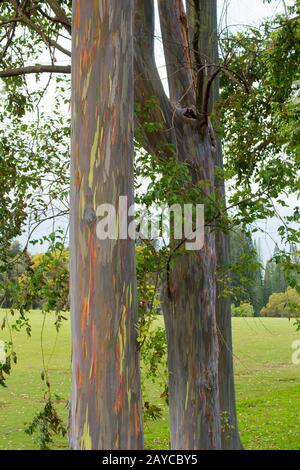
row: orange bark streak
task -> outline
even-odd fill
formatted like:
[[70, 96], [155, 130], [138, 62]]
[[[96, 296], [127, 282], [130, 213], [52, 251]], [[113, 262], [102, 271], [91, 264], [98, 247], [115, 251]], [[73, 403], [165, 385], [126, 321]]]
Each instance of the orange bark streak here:
[[86, 337], [82, 336], [81, 347], [82, 345], [82, 350], [84, 358], [88, 357], [87, 356], [87, 348], [85, 338]]
[[83, 383], [83, 375], [80, 370], [78, 366], [77, 368], [77, 375], [76, 373], [77, 377], [76, 376], [77, 380], [77, 386], [80, 387]]
[[81, 8], [80, 7], [81, 3], [79, 2], [77, 2], [77, 7], [75, 19], [75, 25], [78, 30], [80, 27], [81, 12]]
[[114, 404], [114, 410], [115, 414], [119, 414], [124, 404], [124, 390], [123, 385], [120, 384], [117, 395], [117, 397]]
[[86, 50], [86, 49], [82, 51], [81, 56], [81, 70], [82, 72], [86, 71], [89, 63], [89, 59], [88, 54]]
[[88, 303], [86, 298], [84, 298], [83, 303], [82, 309], [81, 322], [81, 331], [83, 335], [85, 328], [85, 326], [87, 321], [88, 311]]

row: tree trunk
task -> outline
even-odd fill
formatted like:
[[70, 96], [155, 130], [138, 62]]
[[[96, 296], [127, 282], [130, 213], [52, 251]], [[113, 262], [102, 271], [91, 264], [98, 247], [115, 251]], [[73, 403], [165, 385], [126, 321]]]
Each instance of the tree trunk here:
[[99, 205], [108, 203], [118, 210], [119, 196], [128, 196], [128, 205], [133, 204], [133, 65], [132, 22], [133, 0], [74, 0], [73, 5], [72, 98], [72, 155], [70, 251], [72, 343], [72, 387], [70, 409], [69, 440], [71, 449], [137, 449], [143, 446], [140, 390], [139, 363], [135, 326], [137, 318], [135, 270], [135, 250], [134, 241], [117, 239], [100, 240], [97, 236], [96, 212]]
[[[238, 450], [242, 449], [238, 429], [235, 394], [234, 377], [232, 342], [231, 300], [229, 295], [224, 296], [223, 289], [223, 281], [217, 282], [217, 302], [216, 306], [218, 335], [219, 343], [219, 391], [222, 433], [222, 450]], [[216, 230], [216, 243], [217, 271], [222, 277], [226, 271], [228, 276], [228, 266], [230, 262], [230, 244], [229, 235], [224, 233], [222, 230]], [[225, 188], [224, 181], [216, 180], [216, 188], [219, 192], [220, 196], [223, 197], [225, 206]], [[221, 148], [219, 146], [216, 164], [223, 169], [223, 160]]]
[[212, 234], [207, 233], [204, 248], [201, 252], [186, 254], [178, 259], [170, 277], [170, 283], [171, 299], [166, 285], [163, 292], [162, 301], [167, 334], [168, 354], [170, 419], [171, 448], [192, 450], [203, 449], [220, 449], [221, 445], [220, 413], [219, 408], [218, 383], [218, 347], [215, 311], [215, 299], [216, 291], [214, 271], [215, 267], [214, 238]]
[[[168, 348], [169, 390], [171, 442], [171, 449], [219, 449], [221, 445], [221, 433], [218, 388], [218, 347], [216, 321], [216, 276], [215, 235], [208, 227], [205, 236], [205, 245], [203, 250], [177, 257], [175, 266], [170, 268], [170, 272], [162, 294], [162, 302], [165, 318]], [[214, 182], [214, 162], [210, 135], [208, 127], [203, 127], [193, 112], [195, 101], [188, 101], [185, 87], [192, 77], [183, 67], [178, 67], [180, 78], [169, 69], [174, 62], [173, 51], [167, 41], [173, 31], [171, 44], [181, 44], [185, 29], [174, 25], [183, 12], [178, 11], [179, 1], [169, 0], [167, 11], [171, 13], [166, 17], [166, 6], [163, 0], [159, 2], [160, 14], [165, 14], [162, 29], [171, 97], [171, 102], [167, 100], [160, 83], [151, 82], [156, 70], [153, 48], [148, 47], [142, 53], [140, 43], [153, 43], [154, 27], [153, 1], [137, 0], [135, 20], [135, 61], [136, 97], [138, 102], [145, 102], [146, 98], [153, 95], [159, 99], [161, 126], [153, 135], [146, 134], [146, 146], [149, 151], [157, 151], [162, 154], [168, 143], [175, 145], [177, 159], [188, 163], [195, 180], [206, 182], [203, 196], [209, 196], [213, 190]], [[196, 95], [191, 86], [190, 100]], [[153, 111], [152, 119], [157, 121], [156, 110]], [[188, 113], [189, 103], [192, 109]], [[180, 57], [185, 57], [186, 50]]]
[[[228, 270], [231, 261], [230, 252], [230, 240], [229, 235], [222, 230], [217, 228], [216, 233], [217, 282], [216, 312], [219, 346], [219, 392], [222, 435], [222, 450], [238, 450], [242, 448], [239, 436], [236, 409], [233, 362], [232, 341], [231, 299], [228, 293], [224, 296], [224, 275], [228, 277], [230, 274]], [[200, 14], [204, 20], [207, 26], [206, 33], [210, 32], [210, 39], [207, 41], [204, 34], [202, 40], [206, 45], [205, 53], [212, 64], [219, 64], [218, 37], [217, 0], [210, 0], [206, 5], [205, 11], [200, 11]], [[215, 190], [224, 209], [226, 208], [225, 182], [221, 175], [215, 178]], [[217, 76], [213, 83], [210, 96], [209, 113], [213, 112], [214, 104], [218, 101], [220, 85], [219, 80], [219, 76]], [[215, 164], [222, 172], [224, 168], [222, 146], [221, 140], [217, 137], [216, 141]]]
[[[169, 384], [170, 426], [171, 449], [202, 450], [221, 449], [221, 429], [218, 384], [218, 346], [216, 316], [216, 257], [215, 234], [208, 226], [205, 230], [205, 241], [203, 250], [187, 253], [176, 257], [168, 275], [161, 296], [166, 328], [167, 340]], [[189, 164], [194, 181], [203, 183], [203, 197], [210, 197], [214, 190], [214, 157], [208, 128], [203, 128], [200, 121], [193, 116], [188, 118], [182, 108], [182, 115], [174, 118], [177, 145], [177, 159]]]
[[[176, 264], [171, 269], [162, 293], [162, 302], [165, 319], [168, 345], [169, 391], [171, 439], [171, 447], [175, 449], [239, 449], [240, 445], [236, 417], [233, 373], [230, 300], [222, 295], [222, 284], [218, 282], [216, 271], [228, 264], [229, 249], [227, 236], [219, 229], [215, 234], [206, 229], [205, 248], [199, 252], [187, 254], [176, 259]], [[205, 182], [207, 196], [216, 190], [225, 205], [225, 195], [224, 180], [215, 180], [214, 165], [223, 166], [220, 142], [216, 141], [208, 117], [218, 93], [218, 81], [208, 90], [208, 83], [217, 66], [217, 17], [216, 0], [189, 0], [186, 15], [181, 0], [158, 1], [170, 94], [170, 101], [166, 96], [160, 83], [156, 78], [156, 69], [153, 49], [154, 21], [152, 0], [136, 0], [135, 31], [135, 89], [137, 101], [142, 103], [152, 96], [156, 96], [160, 105], [161, 127], [153, 133], [145, 132], [145, 146], [150, 153], [161, 154], [171, 144], [175, 146], [177, 160], [189, 162], [194, 179]], [[157, 109], [152, 112], [150, 121], [157, 122]]]

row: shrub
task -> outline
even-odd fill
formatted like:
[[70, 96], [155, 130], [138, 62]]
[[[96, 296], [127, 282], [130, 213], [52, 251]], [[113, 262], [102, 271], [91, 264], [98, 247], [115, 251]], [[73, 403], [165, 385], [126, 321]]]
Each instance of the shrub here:
[[261, 311], [261, 315], [267, 317], [285, 317], [290, 318], [299, 316], [300, 306], [300, 296], [296, 289], [288, 288], [286, 292], [273, 293], [269, 298], [268, 304]]
[[249, 303], [242, 303], [238, 306], [236, 306], [232, 305], [231, 309], [231, 313], [233, 317], [254, 317], [254, 310], [253, 306]]

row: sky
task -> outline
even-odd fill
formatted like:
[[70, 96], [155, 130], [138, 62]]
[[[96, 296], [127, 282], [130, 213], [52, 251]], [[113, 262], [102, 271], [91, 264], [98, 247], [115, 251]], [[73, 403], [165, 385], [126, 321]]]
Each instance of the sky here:
[[[263, 2], [263, 0], [218, 0], [219, 22], [219, 29], [223, 29], [225, 25], [231, 29], [238, 30], [242, 29], [246, 26], [260, 24], [264, 18], [269, 18], [280, 12], [284, 12], [284, 4], [283, 0], [274, 0], [269, 4]], [[255, 235], [255, 239], [259, 242], [262, 257], [265, 262], [272, 256], [276, 242], [280, 242], [277, 236], [277, 229], [281, 222], [277, 219], [272, 219], [259, 224], [265, 233], [259, 233]], [[164, 57], [162, 44], [159, 38], [161, 35], [159, 25], [158, 13], [156, 7], [156, 29], [155, 34], [157, 38], [155, 44], [155, 53], [158, 69], [167, 92], [167, 84]], [[52, 224], [44, 223], [35, 234], [35, 238], [41, 237], [44, 233], [52, 231]], [[34, 253], [45, 250], [45, 246], [42, 247], [38, 244], [29, 248], [32, 253]], [[296, 201], [291, 199], [291, 206], [295, 205]], [[21, 242], [25, 243], [26, 237], [21, 237]], [[288, 0], [284, 3], [290, 4], [290, 0]], [[60, 222], [60, 225], [65, 225], [65, 222]]]
[[[228, 0], [228, 15], [227, 13], [228, 22], [227, 20], [228, 25], [256, 25], [260, 23], [262, 19], [266, 17], [270, 17], [277, 13], [284, 11], [282, 6], [284, 5], [282, 0], [274, 0], [269, 4], [265, 3], [261, 0]], [[219, 1], [219, 12], [221, 11], [224, 5], [225, 1]]]

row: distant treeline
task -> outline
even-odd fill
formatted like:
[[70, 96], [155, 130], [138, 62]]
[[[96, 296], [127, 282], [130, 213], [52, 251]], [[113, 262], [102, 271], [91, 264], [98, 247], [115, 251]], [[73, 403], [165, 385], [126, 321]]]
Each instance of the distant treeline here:
[[[276, 247], [273, 258], [263, 265], [259, 249], [250, 234], [245, 233], [240, 228], [231, 233], [231, 264], [226, 272], [218, 274], [224, 277], [224, 289], [232, 299], [232, 310], [234, 316], [293, 316], [293, 312], [300, 303], [300, 295], [293, 289], [289, 289], [284, 273], [279, 263], [275, 261], [277, 251]], [[69, 282], [69, 253], [67, 247], [59, 251], [32, 255], [22, 250], [19, 243], [15, 242], [11, 247], [8, 261], [0, 272], [0, 307], [7, 308], [41, 309], [45, 308], [57, 310], [67, 310], [69, 306], [69, 294], [68, 290]]]
[[257, 317], [261, 314], [261, 310], [267, 305], [270, 297], [273, 293], [282, 293], [286, 292], [288, 285], [284, 273], [280, 264], [275, 261], [278, 248], [275, 248], [274, 254], [271, 260], [270, 259], [264, 267], [261, 257], [260, 251], [257, 245], [250, 235], [239, 229], [231, 233], [231, 255], [232, 263], [230, 269], [231, 273], [232, 297], [235, 308], [241, 304], [248, 303], [253, 307], [254, 313]]

